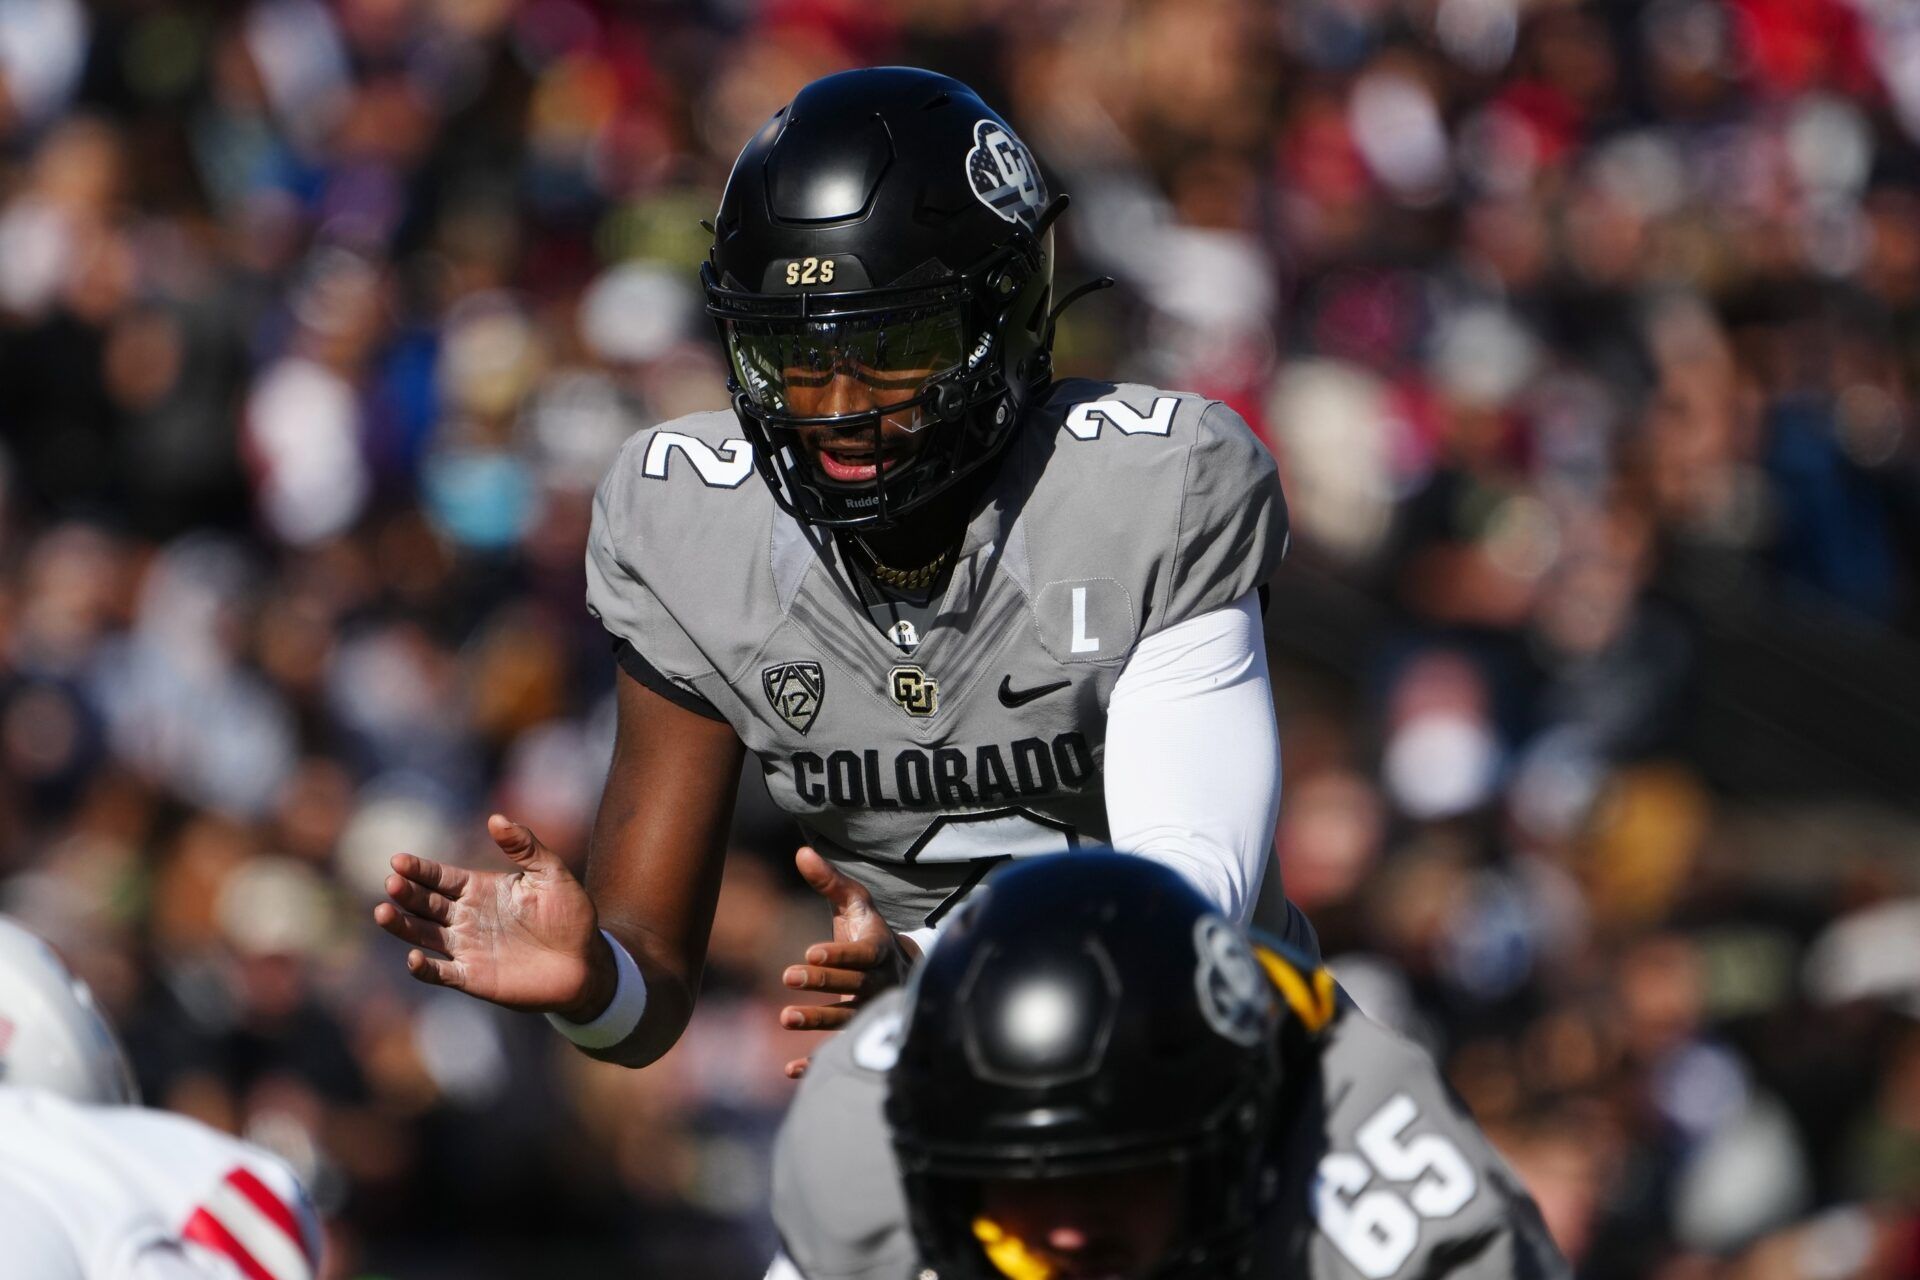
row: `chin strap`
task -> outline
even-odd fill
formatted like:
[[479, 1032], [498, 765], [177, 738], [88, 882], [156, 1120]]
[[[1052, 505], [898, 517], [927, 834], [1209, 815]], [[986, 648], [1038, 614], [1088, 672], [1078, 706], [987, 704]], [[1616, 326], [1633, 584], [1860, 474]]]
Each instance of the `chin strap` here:
[[1012, 1280], [1053, 1280], [1054, 1267], [1033, 1254], [1019, 1238], [1008, 1233], [992, 1219], [982, 1216], [974, 1220], [973, 1232], [989, 1262], [1004, 1276]]
[[1077, 287], [1065, 295], [1048, 313], [1043, 348], [1050, 348], [1059, 316], [1072, 304], [1092, 293], [1112, 287], [1117, 283], [1111, 276], [1101, 276]]

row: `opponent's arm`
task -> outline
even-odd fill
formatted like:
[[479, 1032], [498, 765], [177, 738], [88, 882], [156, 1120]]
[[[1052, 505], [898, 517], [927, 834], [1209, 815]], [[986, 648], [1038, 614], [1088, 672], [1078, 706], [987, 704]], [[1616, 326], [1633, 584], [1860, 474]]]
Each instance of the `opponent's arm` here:
[[[529, 830], [497, 814], [488, 821], [489, 833], [516, 869], [498, 872], [476, 871], [406, 854], [396, 856], [386, 888], [392, 900], [374, 908], [380, 927], [415, 946], [406, 959], [412, 976], [518, 1010], [548, 1013], [576, 1026], [562, 1028], [590, 1055], [636, 1067], [652, 1062], [675, 1043], [692, 1012], [715, 908], [743, 747], [730, 726], [677, 705], [623, 671], [617, 678], [617, 741], [591, 840], [585, 886]], [[604, 930], [633, 960], [627, 986]]]

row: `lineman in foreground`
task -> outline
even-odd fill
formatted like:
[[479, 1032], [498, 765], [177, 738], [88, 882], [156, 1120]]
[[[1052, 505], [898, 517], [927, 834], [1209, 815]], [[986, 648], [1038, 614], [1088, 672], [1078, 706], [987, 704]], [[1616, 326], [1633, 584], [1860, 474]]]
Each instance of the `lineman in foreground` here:
[[777, 1142], [773, 1208], [788, 1251], [768, 1276], [810, 1280], [1112, 1280], [1541, 1278], [1570, 1276], [1532, 1200], [1421, 1051], [1338, 1001], [1330, 974], [1246, 937], [1168, 869], [1129, 856], [1095, 852], [1018, 864], [986, 882], [905, 990], [882, 996], [816, 1055]]
[[291, 1170], [274, 1156], [187, 1117], [141, 1108], [126, 1057], [85, 987], [36, 935], [0, 916], [0, 1274], [37, 1280], [312, 1280], [318, 1274], [323, 1232], [313, 1206]]

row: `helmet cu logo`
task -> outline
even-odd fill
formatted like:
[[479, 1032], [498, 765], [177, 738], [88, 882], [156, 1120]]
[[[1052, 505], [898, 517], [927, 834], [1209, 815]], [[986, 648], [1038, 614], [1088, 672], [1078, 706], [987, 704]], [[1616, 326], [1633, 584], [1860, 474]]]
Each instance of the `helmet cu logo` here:
[[1197, 958], [1195, 985], [1201, 1011], [1208, 1024], [1223, 1037], [1243, 1046], [1255, 1046], [1269, 1032], [1273, 1008], [1270, 990], [1246, 940], [1221, 917], [1210, 913], [1199, 918], [1194, 925], [1194, 942]]
[[966, 157], [967, 174], [970, 186], [979, 200], [1006, 221], [1024, 223], [1030, 228], [1034, 226], [1046, 202], [1037, 169], [1023, 144], [995, 121], [983, 119], [975, 124], [973, 145]]
[[773, 710], [802, 735], [806, 735], [818, 713], [824, 693], [824, 677], [820, 664], [813, 662], [792, 662], [773, 666], [763, 670], [763, 689]]
[[911, 716], [918, 718], [930, 717], [936, 713], [938, 701], [938, 683], [926, 675], [923, 669], [913, 665], [894, 666], [888, 673], [888, 688], [891, 698]]

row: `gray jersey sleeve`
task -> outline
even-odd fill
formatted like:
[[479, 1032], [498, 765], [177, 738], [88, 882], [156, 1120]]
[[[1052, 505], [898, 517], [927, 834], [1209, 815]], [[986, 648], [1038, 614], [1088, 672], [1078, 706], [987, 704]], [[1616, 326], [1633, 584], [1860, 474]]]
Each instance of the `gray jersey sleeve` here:
[[[1278, 567], [1287, 546], [1287, 516], [1275, 460], [1232, 407], [1197, 395], [1138, 384], [1068, 379], [1058, 382], [1012, 463], [1034, 479], [1020, 519], [1025, 541], [1009, 557], [1029, 560], [1040, 635], [1065, 663], [1121, 660], [1137, 639], [1225, 606], [1261, 586]], [[1086, 648], [1049, 633], [1068, 615], [1050, 593], [1083, 591], [1073, 635], [1090, 641]]]
[[586, 559], [588, 609], [615, 638], [628, 642], [665, 676], [689, 683], [712, 672], [706, 660], [646, 582], [643, 569], [648, 552], [657, 555], [668, 549], [643, 546], [635, 514], [642, 496], [636, 491], [650, 431], [634, 436], [623, 449], [595, 494]]
[[748, 672], [749, 664], [785, 618], [772, 579], [770, 531], [775, 510], [769, 490], [755, 476], [752, 452], [730, 411], [696, 413], [637, 432], [622, 449], [596, 494], [586, 558], [588, 608], [619, 643], [622, 665], [641, 682], [681, 705], [744, 728], [743, 696], [759, 697], [759, 679]]
[[1207, 402], [1186, 457], [1176, 544], [1173, 548], [1167, 607], [1146, 629], [1148, 633], [1222, 607], [1258, 588], [1275, 573], [1287, 548], [1288, 516], [1274, 459], [1237, 412], [1220, 402]]
[[1550, 1239], [1535, 1203], [1421, 1049], [1350, 1009], [1331, 1026], [1322, 1060], [1323, 1124], [1313, 1126], [1313, 1148], [1297, 1167], [1303, 1176], [1296, 1192], [1312, 1231], [1306, 1248], [1312, 1280], [1562, 1280], [1573, 1273]]
[[885, 1073], [895, 1057], [904, 1014], [903, 993], [889, 992], [816, 1053], [775, 1142], [772, 1185], [773, 1214], [791, 1263], [808, 1280], [902, 1280], [915, 1272], [916, 1256], [884, 1115]]

